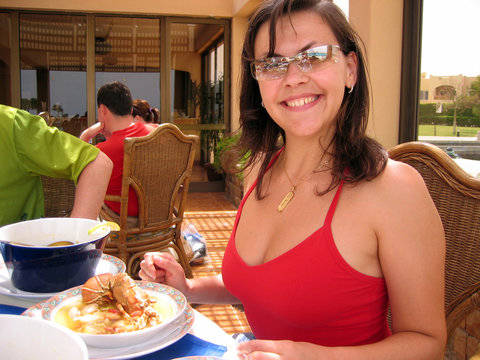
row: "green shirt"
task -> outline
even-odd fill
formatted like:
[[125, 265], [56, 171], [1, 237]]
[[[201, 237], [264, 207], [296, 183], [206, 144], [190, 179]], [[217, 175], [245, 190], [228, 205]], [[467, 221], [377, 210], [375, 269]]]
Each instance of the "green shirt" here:
[[20, 221], [44, 217], [44, 201], [42, 185], [40, 175], [61, 178], [67, 178], [77, 182], [79, 176], [85, 167], [98, 156], [99, 149], [69, 134], [48, 126], [40, 116], [33, 115], [25, 111], [6, 106], [0, 104], [0, 226]]

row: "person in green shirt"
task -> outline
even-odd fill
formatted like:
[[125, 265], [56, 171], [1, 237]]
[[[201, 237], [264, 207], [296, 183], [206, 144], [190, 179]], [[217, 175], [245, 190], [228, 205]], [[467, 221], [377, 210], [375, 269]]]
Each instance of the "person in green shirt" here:
[[48, 126], [40, 116], [33, 115], [28, 112], [0, 104], [0, 226], [25, 220], [39, 218], [44, 216], [44, 203], [43, 190], [40, 175], [52, 177], [71, 179], [76, 183], [75, 199], [71, 217], [96, 219], [105, 195], [107, 186], [113, 167], [111, 160], [105, 154], [95, 147], [67, 133]]

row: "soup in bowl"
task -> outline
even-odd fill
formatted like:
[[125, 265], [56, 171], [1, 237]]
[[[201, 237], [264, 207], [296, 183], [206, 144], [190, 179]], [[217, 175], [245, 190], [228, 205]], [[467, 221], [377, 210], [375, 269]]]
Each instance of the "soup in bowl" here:
[[49, 293], [62, 291], [78, 285], [82, 284], [95, 274], [96, 267], [102, 255], [110, 230], [109, 226], [101, 227], [89, 234], [89, 230], [102, 222], [94, 220], [75, 218], [45, 218], [11, 224], [0, 228], [0, 250], [12, 283], [19, 290], [36, 293]]
[[[187, 308], [187, 301], [183, 294], [177, 290], [166, 285], [141, 281], [125, 280], [126, 287], [118, 289], [117, 293], [113, 282], [107, 282], [102, 279], [102, 275], [112, 275], [110, 274], [104, 274], [94, 277], [90, 285], [78, 286], [63, 292], [45, 302], [42, 311], [42, 318], [60, 324], [78, 333], [88, 346], [99, 348], [113, 348], [133, 345], [146, 341], [154, 335], [160, 337], [167, 336], [179, 326], [182, 318], [181, 316]], [[95, 292], [85, 296], [85, 286], [93, 287]], [[122, 273], [116, 275], [122, 283], [128, 275]], [[133, 292], [132, 284], [136, 288]]]

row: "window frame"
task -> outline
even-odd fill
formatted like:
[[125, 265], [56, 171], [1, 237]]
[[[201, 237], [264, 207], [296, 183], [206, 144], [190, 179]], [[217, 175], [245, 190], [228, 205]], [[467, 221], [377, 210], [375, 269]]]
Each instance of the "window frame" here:
[[421, 59], [423, 15], [423, 0], [404, 0], [403, 15], [402, 57], [401, 86], [399, 124], [398, 143], [418, 140], [418, 108], [420, 85], [420, 73]]

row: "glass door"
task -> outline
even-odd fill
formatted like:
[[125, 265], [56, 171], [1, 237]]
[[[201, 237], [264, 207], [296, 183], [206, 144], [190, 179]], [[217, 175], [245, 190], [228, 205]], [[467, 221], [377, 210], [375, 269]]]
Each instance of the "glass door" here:
[[196, 154], [196, 160], [206, 164], [213, 163], [216, 144], [226, 128], [224, 99], [225, 95], [225, 25], [216, 23], [188, 22], [177, 22], [171, 21], [168, 29], [170, 36], [167, 45], [170, 52], [170, 121], [179, 126], [184, 132], [198, 135], [200, 139], [200, 144]]
[[115, 80], [124, 83], [130, 88], [133, 99], [147, 100], [151, 107], [160, 108], [160, 64], [161, 52], [160, 45], [161, 41], [160, 20], [156, 19], [109, 17], [95, 17], [95, 84], [96, 90], [104, 84]]
[[87, 124], [86, 111], [87, 107], [86, 92], [86, 16], [49, 15], [41, 14], [21, 14], [19, 21], [20, 53], [21, 103], [22, 108], [34, 114], [42, 114], [50, 125], [58, 127], [63, 130], [78, 136]]
[[444, 150], [469, 173], [474, 176], [480, 176], [480, 42], [472, 40], [478, 32], [477, 19], [480, 12], [480, 2], [476, 0], [458, 0], [453, 7], [449, 0], [423, 0], [423, 13], [420, 86], [418, 105], [418, 140], [431, 142]]

